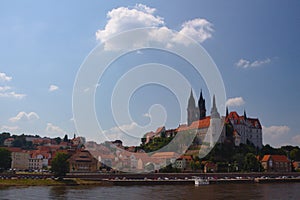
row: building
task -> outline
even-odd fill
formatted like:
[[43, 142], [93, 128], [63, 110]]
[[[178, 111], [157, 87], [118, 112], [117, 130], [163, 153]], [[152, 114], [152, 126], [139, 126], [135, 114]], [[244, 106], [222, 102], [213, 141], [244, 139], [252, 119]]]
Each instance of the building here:
[[98, 169], [98, 160], [92, 156], [92, 155], [89, 151], [85, 150], [79, 150], [69, 158], [70, 173], [71, 172], [96, 172]]
[[29, 168], [29, 162], [30, 154], [26, 151], [19, 149], [11, 152], [11, 156], [12, 160], [11, 164], [11, 168], [15, 170], [28, 170]]
[[291, 163], [285, 155], [264, 155], [264, 156], [261, 161], [261, 163], [263, 167], [266, 172], [291, 172]]
[[195, 101], [192, 90], [191, 91], [190, 96], [188, 102], [187, 112], [188, 120], [187, 119], [188, 125], [190, 125], [195, 121], [203, 119], [206, 117], [206, 112], [205, 99], [204, 99], [202, 94], [202, 90], [201, 89], [200, 96], [198, 102], [198, 107], [196, 106]]
[[244, 110], [244, 115], [240, 116], [237, 112], [230, 112], [229, 115], [227, 111], [226, 122], [231, 124], [238, 135], [235, 135], [239, 138], [235, 138], [241, 141], [237, 142], [238, 143], [247, 144], [252, 143], [255, 147], [262, 148], [262, 127], [258, 118], [251, 118], [247, 117], [246, 113]]
[[3, 144], [5, 145], [3, 146], [11, 147], [13, 143], [14, 139], [15, 138], [7, 138], [8, 139], [5, 139]]

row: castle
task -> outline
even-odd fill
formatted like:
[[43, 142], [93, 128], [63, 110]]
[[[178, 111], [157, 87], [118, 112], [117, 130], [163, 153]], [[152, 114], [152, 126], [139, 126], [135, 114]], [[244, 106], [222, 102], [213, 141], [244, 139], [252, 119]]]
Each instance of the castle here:
[[241, 116], [235, 111], [229, 113], [227, 107], [226, 112], [226, 116], [220, 116], [220, 115], [217, 109], [215, 96], [213, 96], [213, 100], [212, 105], [210, 116], [206, 116], [206, 107], [204, 98], [201, 89], [200, 96], [198, 102], [198, 106], [196, 106], [195, 100], [192, 89], [190, 95], [188, 102], [187, 111], [187, 124], [178, 125], [180, 126], [175, 129], [167, 129], [163, 126], [158, 128], [155, 132], [152, 131], [145, 134], [144, 138], [142, 139], [142, 143], [146, 144], [156, 137], [161, 137], [162, 135], [165, 137], [171, 137], [175, 136], [179, 132], [192, 130], [197, 132], [196, 138], [193, 143], [195, 145], [201, 145], [208, 142], [211, 147], [216, 143], [223, 143], [226, 141], [232, 141], [236, 147], [242, 144], [252, 144], [258, 148], [262, 148], [262, 127], [258, 118], [253, 118], [247, 117], [246, 112]]
[[[227, 108], [225, 117], [220, 117], [219, 113], [218, 113], [215, 101], [215, 96], [213, 99], [213, 105], [211, 111], [211, 116], [206, 116], [206, 112], [205, 99], [203, 98], [202, 89], [200, 95], [198, 102], [198, 107], [196, 106], [194, 97], [192, 89], [190, 95], [188, 102], [187, 113], [187, 125], [190, 127], [195, 127], [195, 124], [199, 124], [197, 128], [198, 128], [199, 132], [203, 134], [208, 131], [208, 127], [216, 127], [216, 120], [219, 119], [225, 120], [224, 121], [225, 126], [224, 126], [219, 138], [217, 141], [223, 143], [227, 138], [232, 138], [236, 146], [240, 146], [240, 143], [245, 144], [252, 143], [255, 147], [262, 148], [262, 127], [258, 118], [253, 118], [247, 117], [245, 110], [243, 116], [239, 116], [237, 112], [234, 111], [229, 113]], [[226, 127], [227, 125], [233, 128], [230, 134]]]

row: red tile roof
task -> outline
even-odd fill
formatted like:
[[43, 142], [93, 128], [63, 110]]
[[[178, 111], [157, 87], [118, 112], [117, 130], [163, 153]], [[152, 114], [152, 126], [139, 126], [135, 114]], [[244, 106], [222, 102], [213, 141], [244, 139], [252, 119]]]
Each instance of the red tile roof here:
[[264, 155], [263, 159], [262, 157], [262, 162], [266, 162], [270, 159], [271, 159], [275, 162], [289, 162], [288, 158], [286, 157], [288, 156], [282, 155]]

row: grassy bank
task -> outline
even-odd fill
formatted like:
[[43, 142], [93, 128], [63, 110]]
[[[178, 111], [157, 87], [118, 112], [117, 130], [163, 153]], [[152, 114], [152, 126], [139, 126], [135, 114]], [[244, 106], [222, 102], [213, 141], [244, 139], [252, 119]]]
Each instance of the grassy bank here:
[[70, 179], [59, 181], [60, 180], [46, 179], [0, 179], [0, 186], [65, 186], [84, 185], [100, 185], [104, 184], [100, 181], [93, 181], [78, 179]]

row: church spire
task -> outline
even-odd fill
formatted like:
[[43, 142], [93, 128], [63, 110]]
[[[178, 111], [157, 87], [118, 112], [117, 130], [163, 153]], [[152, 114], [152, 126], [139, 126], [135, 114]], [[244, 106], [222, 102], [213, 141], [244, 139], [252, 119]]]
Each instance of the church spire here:
[[205, 103], [205, 99], [203, 97], [202, 90], [201, 88], [200, 95], [198, 103], [199, 112], [200, 116], [199, 114], [199, 119], [204, 119], [206, 116], [206, 110]]
[[220, 118], [220, 116], [218, 112], [216, 104], [215, 95], [213, 95], [213, 105], [211, 111], [211, 118]]
[[246, 110], [244, 108], [244, 119], [246, 120], [247, 119]]
[[229, 106], [226, 106], [226, 116], [227, 118], [229, 114], [228, 107]]
[[198, 114], [193, 93], [192, 88], [191, 89], [190, 96], [188, 101], [188, 105], [187, 109], [188, 119], [187, 118], [188, 125], [193, 124], [191, 123], [195, 121], [198, 120]]

